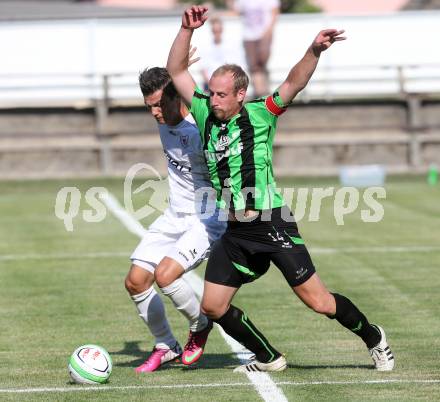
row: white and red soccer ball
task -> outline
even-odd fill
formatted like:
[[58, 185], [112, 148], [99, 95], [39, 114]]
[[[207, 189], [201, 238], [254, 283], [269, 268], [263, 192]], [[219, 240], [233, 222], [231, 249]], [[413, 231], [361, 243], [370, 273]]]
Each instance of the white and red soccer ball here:
[[74, 382], [82, 384], [101, 384], [107, 381], [112, 371], [112, 361], [110, 356], [105, 349], [99, 346], [91, 344], [87, 344], [79, 347], [74, 351], [69, 360], [68, 368], [70, 376]]

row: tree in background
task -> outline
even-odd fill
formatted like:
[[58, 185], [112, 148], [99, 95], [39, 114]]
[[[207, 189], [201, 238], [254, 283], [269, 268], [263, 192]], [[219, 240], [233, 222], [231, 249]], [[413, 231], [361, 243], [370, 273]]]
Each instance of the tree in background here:
[[320, 12], [321, 10], [319, 7], [312, 4], [307, 0], [281, 0], [281, 12], [284, 13], [309, 13]]
[[[281, 4], [281, 13], [307, 13], [320, 12], [321, 10], [320, 8], [312, 4], [307, 0], [280, 0]], [[217, 9], [222, 9], [226, 8], [226, 0], [212, 0], [208, 1]], [[188, 2], [188, 0], [179, 0], [180, 3], [193, 4], [199, 5], [209, 3], [205, 0], [193, 0], [192, 2]]]

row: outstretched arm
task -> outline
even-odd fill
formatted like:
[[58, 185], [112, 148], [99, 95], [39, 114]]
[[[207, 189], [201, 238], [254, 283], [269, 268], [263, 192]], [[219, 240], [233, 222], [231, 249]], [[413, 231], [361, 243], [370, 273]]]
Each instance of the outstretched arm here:
[[196, 85], [194, 80], [188, 70], [188, 56], [190, 48], [190, 43], [194, 29], [201, 27], [207, 19], [207, 7], [199, 6], [193, 6], [184, 11], [182, 18], [182, 25], [174, 41], [169, 53], [167, 65], [167, 69], [177, 90], [181, 95], [186, 104], [190, 104]]
[[285, 81], [281, 85], [278, 90], [280, 96], [285, 105], [294, 99], [297, 94], [306, 86], [316, 68], [321, 53], [326, 50], [335, 42], [345, 40], [347, 37], [341, 36], [345, 30], [327, 29], [320, 32], [306, 52], [302, 59], [291, 69]]

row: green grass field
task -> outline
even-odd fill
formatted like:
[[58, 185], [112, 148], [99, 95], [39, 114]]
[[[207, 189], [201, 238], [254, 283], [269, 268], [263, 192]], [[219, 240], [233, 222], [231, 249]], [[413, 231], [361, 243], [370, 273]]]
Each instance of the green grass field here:
[[[138, 316], [122, 284], [129, 265], [128, 257], [139, 241], [110, 212], [101, 223], [85, 223], [79, 215], [73, 222], [75, 231], [67, 232], [62, 221], [54, 216], [55, 195], [62, 186], [78, 186], [83, 193], [91, 186], [104, 186], [122, 202], [123, 180], [75, 180], [28, 182], [0, 182], [0, 401], [184, 401], [251, 401], [262, 400], [246, 376], [231, 372], [239, 362], [216, 328], [212, 331], [204, 356], [195, 368], [188, 369], [177, 363], [149, 375], [136, 375], [132, 369], [144, 360], [152, 345], [151, 337]], [[359, 210], [346, 217], [344, 227], [335, 224], [332, 199], [324, 200], [319, 222], [300, 221], [300, 229], [320, 274], [328, 287], [351, 298], [371, 320], [384, 326], [396, 359], [396, 369], [389, 373], [376, 373], [364, 344], [335, 322], [309, 311], [295, 298], [279, 272], [274, 267], [260, 280], [241, 289], [234, 303], [244, 309], [278, 349], [286, 354], [289, 364], [287, 371], [270, 375], [289, 401], [389, 401], [440, 400], [440, 186], [430, 188], [421, 177], [388, 180], [386, 200], [381, 200], [385, 211], [384, 219], [377, 223], [363, 223]], [[113, 357], [114, 368], [109, 383], [94, 389], [70, 383], [66, 362], [76, 347], [87, 342], [103, 345]], [[183, 345], [187, 336], [187, 324], [166, 299], [167, 314], [177, 337]], [[281, 186], [326, 186], [337, 185], [330, 180], [292, 180], [280, 182]], [[139, 196], [135, 204], [140, 205], [147, 200]], [[203, 278], [204, 265], [196, 271]], [[82, 202], [81, 210], [91, 208]], [[147, 226], [153, 216], [141, 223]]]

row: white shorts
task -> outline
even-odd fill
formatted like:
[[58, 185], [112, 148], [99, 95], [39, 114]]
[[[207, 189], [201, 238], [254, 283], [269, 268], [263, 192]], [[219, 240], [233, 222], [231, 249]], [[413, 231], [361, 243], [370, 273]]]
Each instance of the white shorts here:
[[177, 261], [187, 271], [195, 268], [204, 260], [208, 258], [211, 245], [222, 235], [226, 228], [226, 222], [218, 222], [218, 212], [208, 219], [202, 220], [195, 214], [177, 213], [167, 208], [164, 213], [151, 224], [143, 238], [131, 256], [132, 263], [145, 269], [153, 273], [155, 268], [164, 257], [169, 257]]

